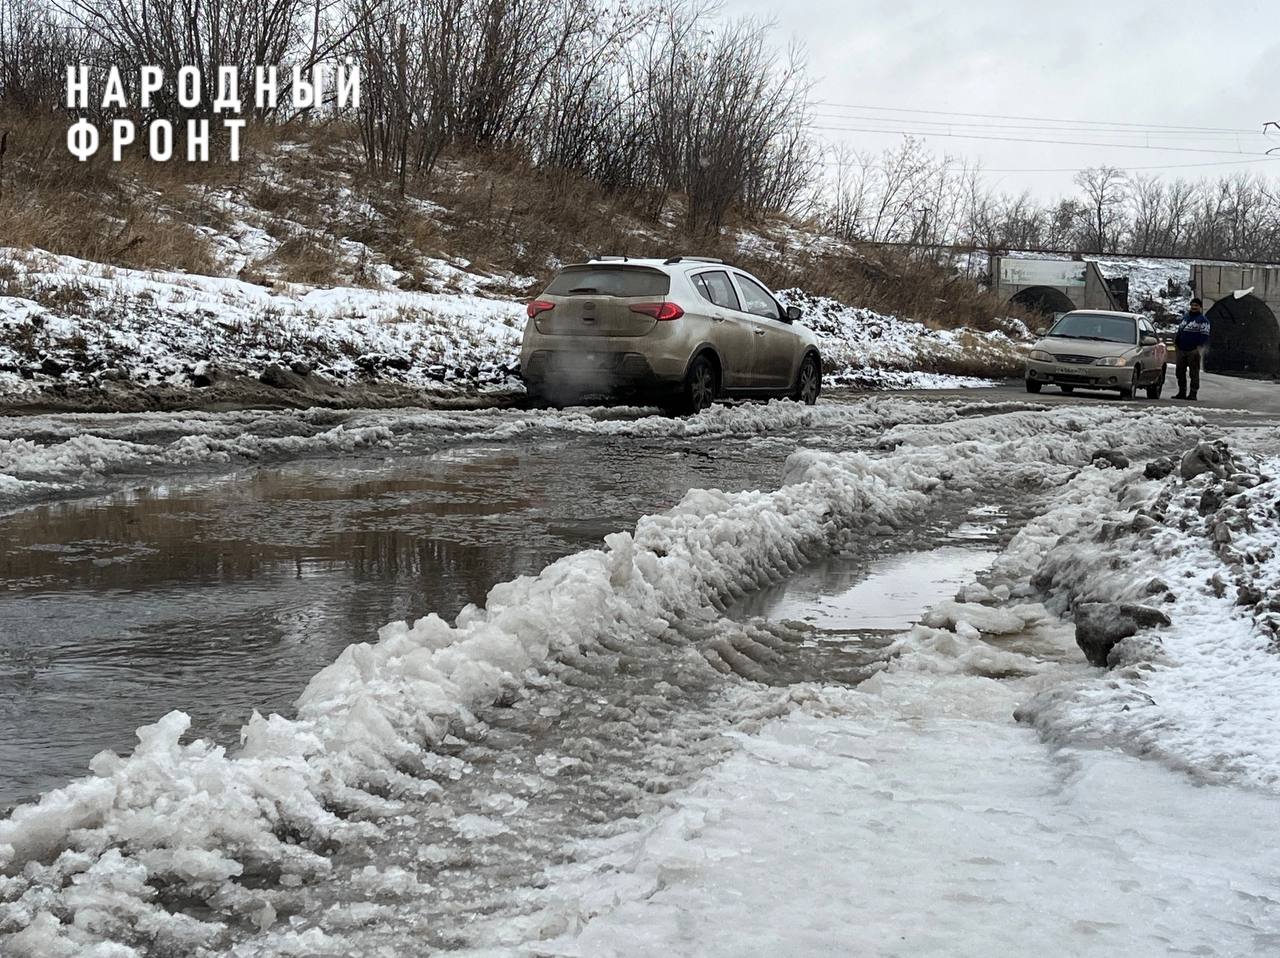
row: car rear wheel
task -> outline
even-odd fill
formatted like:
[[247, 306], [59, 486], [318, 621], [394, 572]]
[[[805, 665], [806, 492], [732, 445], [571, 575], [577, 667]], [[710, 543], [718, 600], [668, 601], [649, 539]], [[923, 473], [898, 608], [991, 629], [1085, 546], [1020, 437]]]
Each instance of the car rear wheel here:
[[809, 354], [804, 358], [798, 374], [796, 386], [792, 398], [807, 405], [812, 405], [816, 403], [821, 387], [821, 370], [819, 362], [816, 356]]
[[1025, 380], [1026, 392], [1034, 394], [1040, 394], [1042, 387], [1042, 383], [1028, 379]]
[[700, 355], [695, 358], [691, 364], [677, 400], [673, 405], [673, 411], [680, 413], [695, 414], [712, 405], [715, 400], [718, 389], [717, 374], [714, 365], [706, 355]]

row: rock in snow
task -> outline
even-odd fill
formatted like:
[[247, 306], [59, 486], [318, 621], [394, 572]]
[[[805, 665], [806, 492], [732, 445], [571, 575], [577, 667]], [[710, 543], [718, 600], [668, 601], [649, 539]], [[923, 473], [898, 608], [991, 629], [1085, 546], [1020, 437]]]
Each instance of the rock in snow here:
[[304, 388], [305, 384], [301, 375], [275, 364], [266, 366], [258, 379], [265, 385], [280, 389], [292, 389], [299, 390]]
[[1091, 665], [1107, 667], [1109, 654], [1120, 640], [1136, 635], [1142, 629], [1172, 625], [1166, 613], [1149, 606], [1127, 603], [1084, 602], [1075, 607], [1075, 639]]
[[1229, 449], [1224, 441], [1219, 440], [1215, 442], [1200, 442], [1182, 457], [1180, 469], [1181, 477], [1185, 480], [1190, 480], [1203, 473], [1210, 472], [1220, 478], [1224, 478], [1234, 470], [1234, 465]]
[[1091, 460], [1094, 465], [1109, 466], [1118, 469], [1127, 469], [1130, 465], [1130, 459], [1115, 449], [1099, 449], [1093, 453]]

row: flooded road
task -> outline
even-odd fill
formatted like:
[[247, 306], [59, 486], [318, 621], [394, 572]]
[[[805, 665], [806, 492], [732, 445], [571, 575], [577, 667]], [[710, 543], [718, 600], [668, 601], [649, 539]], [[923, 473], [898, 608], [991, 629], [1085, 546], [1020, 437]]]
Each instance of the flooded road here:
[[[647, 899], [713, 865], [784, 831], [762, 822], [700, 862], [663, 858], [651, 887], [633, 850], [603, 868], [592, 856], [653, 827], [682, 843], [739, 817], [737, 781], [709, 819], [680, 809], [724, 768], [758, 755], [747, 780], [777, 779], [751, 807], [778, 810], [801, 830], [764, 870], [823, 835], [806, 810], [848, 824], [857, 805], [875, 812], [839, 857], [875, 846], [902, 785], [896, 765], [943, 714], [996, 725], [988, 752], [955, 753], [943, 736], [937, 777], [912, 786], [910, 808], [933, 808], [965, 764], [984, 769], [1017, 738], [1029, 765], [1046, 772], [1043, 749], [1011, 719], [1017, 704], [1049, 680], [1066, 685], [1088, 678], [1072, 637], [1036, 602], [988, 637], [971, 627], [911, 629], [929, 609], [980, 579], [1028, 581], [1021, 563], [1109, 505], [1133, 475], [1090, 464], [1100, 442], [1138, 455], [1165, 454], [1199, 435], [1199, 420], [1005, 407], [874, 405], [839, 410], [727, 410], [693, 421], [556, 416], [548, 427], [513, 416], [447, 434], [416, 416], [318, 425], [305, 453], [284, 462], [259, 443], [224, 461], [222, 446], [200, 444], [201, 477], [118, 479], [114, 492], [35, 505], [0, 516], [0, 719], [11, 732], [0, 745], [0, 787], [6, 803], [46, 795], [8, 816], [0, 856], [34, 866], [0, 885], [0, 929], [37, 955], [46, 941], [118, 940], [150, 955], [508, 954], [512, 946], [573, 936], [603, 913], [592, 895], [612, 868], [621, 876], [609, 900]], [[122, 469], [185, 461], [191, 435], [123, 446], [59, 439], [54, 422], [40, 454], [47, 465], [22, 473], [40, 495], [84, 486], [73, 457], [114, 451]], [[856, 803], [844, 782], [803, 800], [791, 774], [858, 767], [889, 730], [902, 741]], [[88, 888], [124, 916], [109, 927], [80, 922]], [[47, 790], [82, 775], [98, 749], [127, 752], [148, 724], [131, 759], [102, 758], [64, 793]], [[1042, 842], [1038, 804], [1009, 859]], [[819, 722], [812, 741], [786, 742], [792, 723]], [[252, 722], [244, 750], [234, 748], [252, 711], [297, 717]], [[586, 891], [557, 886], [560, 866], [585, 875]], [[435, 612], [412, 629], [392, 627], [370, 648], [382, 625]], [[230, 757], [191, 739], [198, 735], [232, 747]]]
[[435, 612], [450, 620], [468, 603], [482, 604], [491, 585], [536, 572], [558, 557], [598, 545], [605, 534], [632, 527], [641, 515], [670, 507], [691, 487], [752, 488], [776, 486], [792, 443], [722, 440], [713, 453], [692, 445], [640, 438], [620, 443], [589, 437], [555, 441], [465, 445], [425, 455], [308, 460], [236, 471], [190, 483], [159, 482], [96, 498], [47, 504], [0, 517], [0, 724], [0, 807], [16, 804], [84, 772], [98, 750], [131, 750], [135, 729], [178, 707], [192, 714], [193, 733], [232, 745], [252, 711], [290, 713], [292, 701], [308, 680], [351, 642], [371, 640], [385, 623]]
[[[947, 418], [945, 406], [872, 400], [859, 404], [728, 408], [707, 424], [644, 417], [637, 411], [591, 410], [540, 420], [525, 414], [392, 413], [155, 418], [112, 416], [41, 420], [36, 437], [48, 463], [25, 474], [74, 488], [83, 481], [72, 462], [127, 470], [108, 494], [35, 505], [0, 516], [0, 728], [0, 810], [84, 774], [99, 750], [132, 751], [136, 729], [178, 708], [190, 714], [194, 736], [233, 746], [251, 713], [292, 715], [293, 702], [308, 681], [353, 642], [374, 641], [380, 626], [434, 612], [451, 622], [468, 604], [482, 605], [493, 585], [536, 573], [562, 556], [600, 545], [603, 537], [677, 504], [690, 489], [774, 489], [781, 485], [786, 458], [799, 447], [874, 449], [879, 433], [906, 414], [925, 422]], [[827, 561], [787, 585], [755, 594], [741, 612], [784, 621], [797, 606], [876, 609], [861, 629], [882, 633], [909, 624], [909, 616], [976, 569], [968, 552], [924, 561], [909, 553], [965, 537], [988, 538], [997, 530], [973, 501], [938, 523]], [[877, 574], [914, 583], [905, 594], [880, 596]], [[788, 681], [806, 681], [813, 663], [806, 654], [795, 659]], [[291, 456], [291, 461], [236, 463], [234, 456]], [[179, 462], [186, 479], [146, 478]], [[186, 466], [191, 446], [199, 446], [198, 466]], [[91, 428], [94, 441], [73, 435]]]

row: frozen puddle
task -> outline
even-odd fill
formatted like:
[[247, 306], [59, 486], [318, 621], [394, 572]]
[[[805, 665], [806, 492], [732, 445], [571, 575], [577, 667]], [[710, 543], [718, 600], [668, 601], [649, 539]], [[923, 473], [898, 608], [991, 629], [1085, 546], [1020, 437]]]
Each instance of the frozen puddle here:
[[844, 634], [861, 631], [891, 631], [909, 628], [932, 603], [953, 596], [959, 588], [991, 564], [995, 554], [985, 549], [957, 545], [895, 555], [864, 566], [837, 558], [811, 566], [774, 589], [765, 590], [742, 604], [745, 612], [774, 620], [803, 622], [824, 633]]
[[[852, 690], [824, 690], [822, 701], [741, 739], [741, 749], [638, 829], [583, 850], [581, 861], [559, 868], [537, 923], [562, 932], [525, 953], [550, 956], [767, 955], [987, 956], [1034, 953], [1081, 956], [1262, 955], [1280, 950], [1280, 851], [1264, 835], [1280, 815], [1280, 800], [1250, 791], [1198, 786], [1160, 766], [1107, 751], [1049, 750], [1009, 717], [1019, 698], [1017, 684], [964, 675], [935, 680], [905, 673], [885, 673]], [[510, 943], [533, 929], [528, 926], [497, 933]]]

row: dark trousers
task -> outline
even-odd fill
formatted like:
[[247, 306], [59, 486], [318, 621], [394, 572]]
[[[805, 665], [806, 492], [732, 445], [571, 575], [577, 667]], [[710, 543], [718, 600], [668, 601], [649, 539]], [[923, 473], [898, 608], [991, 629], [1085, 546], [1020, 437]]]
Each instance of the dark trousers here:
[[1195, 396], [1198, 392], [1200, 381], [1201, 353], [1198, 348], [1190, 350], [1177, 350], [1176, 375], [1179, 394], [1187, 394], [1187, 371], [1190, 370], [1190, 395]]

